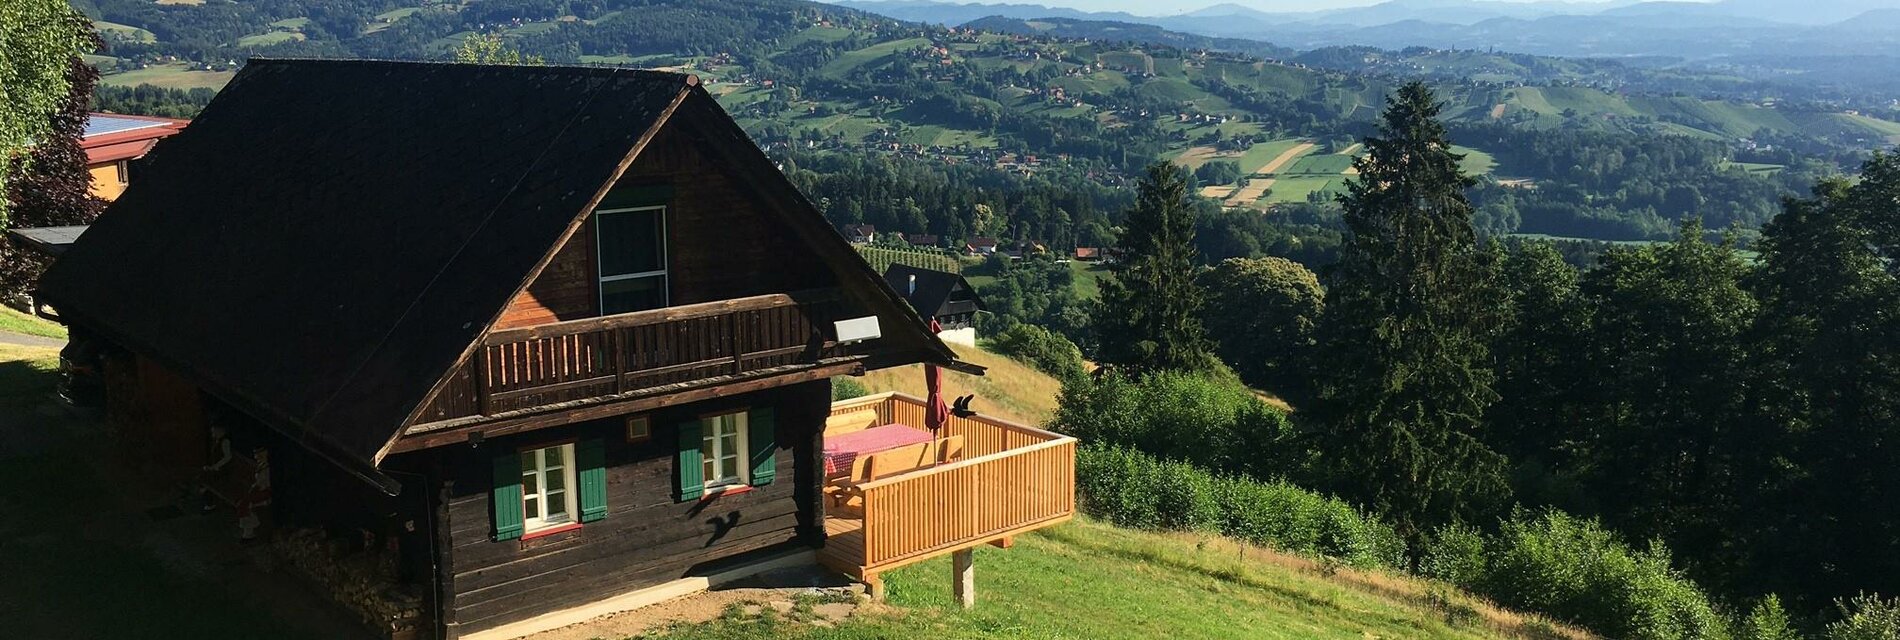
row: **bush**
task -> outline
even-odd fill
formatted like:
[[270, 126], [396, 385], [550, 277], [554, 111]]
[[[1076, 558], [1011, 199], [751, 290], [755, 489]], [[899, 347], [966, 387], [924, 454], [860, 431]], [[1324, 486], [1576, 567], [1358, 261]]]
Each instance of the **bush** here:
[[832, 377], [832, 401], [834, 402], [852, 399], [869, 395], [867, 389], [857, 380], [845, 377]]
[[1306, 457], [1295, 443], [1293, 428], [1283, 412], [1266, 404], [1230, 375], [1161, 372], [1134, 380], [1113, 371], [1092, 377], [1083, 377], [1066, 382], [1052, 428], [1091, 443], [1131, 447], [1165, 459], [1182, 460], [1216, 472], [1248, 475], [1259, 478], [1300, 477]]
[[1019, 322], [1006, 329], [989, 340], [988, 349], [1028, 364], [1033, 368], [1063, 381], [1078, 379], [1085, 373], [1083, 356], [1079, 348], [1066, 338], [1039, 326]]
[[1486, 574], [1488, 552], [1483, 534], [1474, 528], [1460, 524], [1452, 524], [1440, 528], [1426, 539], [1419, 563], [1419, 573], [1467, 589], [1476, 589]]
[[1737, 640], [1799, 640], [1800, 636], [1791, 627], [1789, 616], [1783, 608], [1777, 595], [1770, 594], [1757, 603], [1745, 618], [1741, 620], [1736, 633]]
[[1695, 584], [1672, 568], [1669, 553], [1655, 542], [1645, 551], [1632, 550], [1595, 522], [1553, 511], [1532, 518], [1520, 513], [1504, 524], [1480, 578], [1471, 581], [1479, 591], [1505, 605], [1567, 620], [1609, 637], [1648, 640], [1727, 638], [1727, 628], [1707, 597]]
[[1837, 603], [1844, 618], [1827, 626], [1827, 640], [1900, 640], [1900, 598], [1885, 601], [1877, 595], [1862, 595], [1849, 601]]
[[1163, 461], [1137, 451], [1117, 446], [1084, 446], [1077, 453], [1077, 475], [1083, 511], [1119, 526], [1148, 529], [1210, 531], [1263, 546], [1306, 555], [1336, 558], [1355, 567], [1401, 567], [1404, 550], [1403, 542], [1392, 529], [1363, 515], [1348, 504], [1283, 483], [1258, 481], [1232, 476], [1220, 477], [1186, 463]]

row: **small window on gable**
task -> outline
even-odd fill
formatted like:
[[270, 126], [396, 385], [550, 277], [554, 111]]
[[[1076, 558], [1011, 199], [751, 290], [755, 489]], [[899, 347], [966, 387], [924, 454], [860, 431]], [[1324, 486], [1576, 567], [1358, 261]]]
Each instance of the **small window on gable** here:
[[667, 273], [667, 249], [664, 205], [600, 209], [595, 215], [601, 316], [661, 308], [669, 305]]
[[522, 505], [524, 514], [523, 528], [526, 533], [576, 522], [578, 517], [575, 466], [575, 445], [570, 443], [550, 447], [520, 451]]
[[117, 183], [121, 186], [129, 184], [129, 162], [125, 160], [121, 160], [116, 163], [116, 173]]

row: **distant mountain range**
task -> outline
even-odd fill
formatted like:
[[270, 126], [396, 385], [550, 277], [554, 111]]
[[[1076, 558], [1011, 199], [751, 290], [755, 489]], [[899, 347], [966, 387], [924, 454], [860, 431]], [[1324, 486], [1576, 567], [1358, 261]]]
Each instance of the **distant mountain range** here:
[[1523, 53], [1565, 56], [1669, 56], [1698, 59], [1737, 55], [1900, 55], [1900, 19], [1891, 0], [1721, 0], [1717, 2], [1634, 1], [1588, 2], [1505, 2], [1494, 0], [1392, 0], [1371, 6], [1304, 12], [1268, 12], [1228, 3], [1176, 15], [1140, 16], [1122, 12], [1090, 12], [1029, 4], [965, 4], [927, 0], [834, 0], [836, 4], [910, 21], [956, 26], [991, 16], [1019, 19], [1056, 18], [1145, 24], [1208, 37], [1252, 39], [1298, 49], [1359, 45], [1396, 49], [1414, 46], [1467, 49], [1493, 48]]

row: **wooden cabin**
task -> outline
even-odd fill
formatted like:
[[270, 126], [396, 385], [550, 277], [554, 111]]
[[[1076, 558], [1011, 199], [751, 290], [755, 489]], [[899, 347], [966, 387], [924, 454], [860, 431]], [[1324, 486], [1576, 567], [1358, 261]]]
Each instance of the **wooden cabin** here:
[[[776, 169], [692, 75], [623, 69], [253, 58], [190, 126], [153, 152], [141, 177], [46, 273], [40, 291], [105, 379], [107, 415], [157, 470], [196, 483], [215, 426], [270, 486], [273, 545], [325, 576], [356, 566], [387, 584], [351, 603], [366, 622], [394, 637], [510, 638], [627, 607], [683, 583], [701, 585], [777, 561], [815, 562], [828, 537], [827, 498], [858, 486], [824, 469], [831, 377], [920, 362], [980, 375], [951, 352]], [[969, 453], [902, 470], [859, 493], [859, 533], [930, 532], [931, 537], [856, 544], [833, 565], [871, 581], [880, 567], [982, 544], [1066, 518], [1073, 509], [1072, 439], [973, 430]], [[979, 529], [947, 531], [933, 524], [1026, 488], [972, 484], [1027, 472], [1011, 449], [1031, 447], [1046, 483]], [[895, 513], [887, 506], [893, 489], [985, 497]], [[245, 471], [226, 494], [243, 502]]]
[[893, 263], [883, 273], [886, 283], [904, 297], [919, 314], [937, 321], [941, 329], [938, 337], [947, 342], [975, 346], [977, 336], [975, 324], [977, 311], [986, 310], [974, 287], [960, 274]]

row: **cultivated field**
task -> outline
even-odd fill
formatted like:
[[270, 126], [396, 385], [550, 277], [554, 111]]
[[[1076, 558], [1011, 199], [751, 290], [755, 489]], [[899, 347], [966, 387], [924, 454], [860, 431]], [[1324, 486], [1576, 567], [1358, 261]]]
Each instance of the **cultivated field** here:
[[215, 72], [190, 70], [183, 62], [163, 65], [153, 65], [143, 69], [135, 69], [102, 76], [100, 81], [108, 85], [125, 86], [136, 86], [142, 84], [150, 84], [162, 87], [181, 89], [203, 88], [220, 89], [236, 74], [232, 71]]

